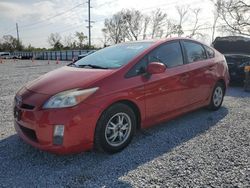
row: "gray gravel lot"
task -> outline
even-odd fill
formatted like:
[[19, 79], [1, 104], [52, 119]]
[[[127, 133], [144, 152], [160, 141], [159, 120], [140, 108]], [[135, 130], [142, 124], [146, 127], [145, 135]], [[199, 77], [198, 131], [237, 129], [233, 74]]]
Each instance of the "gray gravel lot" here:
[[0, 182], [0, 187], [119, 187], [250, 187], [250, 93], [245, 93], [241, 87], [230, 87], [222, 107], [219, 111], [213, 112], [201, 109], [150, 129], [138, 132], [135, 138], [128, 148], [117, 154], [111, 155], [93, 152], [89, 152], [73, 155], [59, 156], [40, 151], [22, 142], [17, 136], [13, 127], [12, 102], [15, 93], [22, 85], [44, 73], [66, 64], [62, 63], [58, 65], [52, 62], [48, 66], [47, 61], [36, 61], [33, 65], [30, 60], [14, 62], [9, 60], [0, 65]]

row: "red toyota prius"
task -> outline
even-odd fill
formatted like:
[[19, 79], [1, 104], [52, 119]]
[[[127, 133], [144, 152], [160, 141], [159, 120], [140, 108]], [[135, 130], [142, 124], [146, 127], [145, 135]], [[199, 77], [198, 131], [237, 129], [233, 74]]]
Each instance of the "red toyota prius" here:
[[59, 154], [74, 153], [89, 150], [93, 148], [110, 153], [114, 153], [122, 150], [130, 143], [137, 129], [149, 127], [201, 107], [207, 107], [212, 110], [220, 109], [229, 80], [228, 68], [224, 56], [214, 49], [194, 40], [183, 38], [171, 38], [157, 41], [142, 41], [123, 43], [102, 49], [76, 62], [50, 72], [25, 85], [16, 93], [14, 108], [15, 128], [19, 136], [28, 143], [37, 148]]

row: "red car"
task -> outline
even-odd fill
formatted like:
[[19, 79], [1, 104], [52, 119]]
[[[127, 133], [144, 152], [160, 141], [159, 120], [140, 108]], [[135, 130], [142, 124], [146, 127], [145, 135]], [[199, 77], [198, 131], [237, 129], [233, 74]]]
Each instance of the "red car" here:
[[201, 107], [207, 107], [213, 110], [220, 109], [229, 80], [228, 68], [224, 56], [214, 49], [194, 40], [182, 38], [172, 38], [167, 40], [130, 42], [115, 45], [98, 51], [76, 62], [48, 73], [31, 82], [18, 91], [15, 97], [14, 113], [15, 119], [15, 128], [20, 137], [28, 143], [37, 148], [59, 154], [72, 153], [89, 150], [94, 147], [100, 150], [111, 153], [120, 151], [130, 143], [136, 129], [146, 128]]

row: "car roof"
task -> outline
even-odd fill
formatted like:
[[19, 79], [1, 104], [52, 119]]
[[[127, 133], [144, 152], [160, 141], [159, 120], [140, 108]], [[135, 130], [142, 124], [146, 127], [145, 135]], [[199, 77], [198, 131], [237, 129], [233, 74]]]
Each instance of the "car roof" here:
[[138, 43], [147, 43], [151, 42], [153, 44], [159, 44], [164, 43], [168, 41], [179, 40], [189, 40], [195, 42], [197, 42], [203, 44], [202, 42], [189, 38], [185, 37], [168, 37], [170, 38], [155, 39], [143, 40], [131, 41], [127, 41], [119, 44], [123, 44]]

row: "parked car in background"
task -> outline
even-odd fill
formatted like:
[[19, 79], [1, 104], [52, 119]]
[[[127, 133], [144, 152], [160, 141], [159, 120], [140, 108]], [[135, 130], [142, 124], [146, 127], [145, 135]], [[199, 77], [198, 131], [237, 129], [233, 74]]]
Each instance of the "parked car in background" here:
[[232, 82], [243, 83], [243, 82], [245, 78], [245, 74], [244, 70], [245, 66], [250, 65], [250, 55], [238, 54], [224, 54], [227, 61], [228, 67], [229, 67], [230, 79]]
[[9, 52], [0, 52], [0, 58], [5, 59], [20, 59], [23, 58], [19, 55], [11, 55], [11, 53]]
[[0, 52], [0, 58], [5, 59], [10, 59], [11, 57], [10, 53], [8, 52]]
[[89, 150], [93, 148], [111, 153], [119, 152], [130, 143], [136, 130], [149, 127], [202, 107], [206, 107], [212, 110], [218, 110], [222, 104], [224, 95], [229, 82], [228, 68], [224, 56], [214, 49], [194, 40], [183, 38], [170, 38], [165, 40], [151, 41], [138, 41], [119, 44], [102, 49], [75, 62], [46, 74], [27, 84], [16, 93], [14, 105], [15, 128], [19, 136], [28, 143], [40, 149], [56, 153], [71, 153]]
[[228, 64], [230, 76], [230, 80], [234, 83], [237, 83], [242, 84], [245, 78], [244, 67], [249, 63], [250, 59], [250, 38], [246, 37], [238, 36], [229, 36], [225, 37], [217, 37], [213, 43], [214, 48], [216, 49], [223, 54], [224, 54]]

